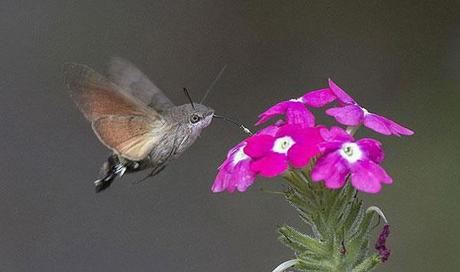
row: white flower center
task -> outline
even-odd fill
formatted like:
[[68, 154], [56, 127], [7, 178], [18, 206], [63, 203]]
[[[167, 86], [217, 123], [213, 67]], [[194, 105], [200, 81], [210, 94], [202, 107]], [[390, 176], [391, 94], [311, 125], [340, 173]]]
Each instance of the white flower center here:
[[284, 136], [275, 140], [272, 150], [277, 153], [283, 154], [287, 154], [288, 150], [295, 144], [295, 142], [292, 138], [288, 136]]
[[369, 114], [369, 111], [366, 109], [362, 107], [361, 106], [362, 112], [363, 110], [364, 116], [365, 116]]
[[244, 153], [244, 150], [243, 150], [246, 145], [242, 145], [234, 154], [232, 159], [232, 163], [234, 166], [240, 162], [240, 161], [245, 160], [249, 158], [249, 156]]
[[300, 97], [296, 99], [291, 99], [288, 101], [295, 102], [299, 102], [303, 103], [303, 99], [304, 98]]
[[346, 143], [344, 144], [343, 144], [341, 149], [340, 152], [341, 156], [347, 160], [348, 162], [353, 163], [359, 160], [362, 156], [362, 152], [359, 147], [356, 143]]

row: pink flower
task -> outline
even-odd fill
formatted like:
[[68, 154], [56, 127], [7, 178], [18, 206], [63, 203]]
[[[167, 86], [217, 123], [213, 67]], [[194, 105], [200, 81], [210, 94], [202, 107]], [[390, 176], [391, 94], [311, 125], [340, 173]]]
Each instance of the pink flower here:
[[[253, 183], [256, 177], [256, 172], [250, 169], [250, 165], [252, 160], [244, 151], [244, 149], [247, 144], [246, 139], [234, 147], [228, 152], [226, 160], [221, 165], [218, 169], [220, 169], [211, 188], [212, 192], [220, 192], [224, 191], [233, 192], [236, 190], [243, 192]], [[278, 126], [269, 126], [260, 131], [255, 135], [275, 135], [278, 130]]]
[[379, 133], [386, 135], [394, 135], [398, 136], [403, 135], [411, 135], [415, 132], [400, 125], [395, 122], [384, 117], [373, 113], [368, 112], [365, 108], [361, 107], [357, 102], [331, 80], [329, 78], [329, 87], [338, 99], [342, 107], [336, 107], [326, 110], [326, 114], [327, 114], [335, 118], [338, 123], [349, 126], [357, 126], [363, 124], [367, 127]]
[[307, 127], [313, 127], [315, 123], [315, 119], [314, 116], [305, 106], [299, 99], [293, 99], [288, 101], [283, 101], [273, 106], [261, 114], [259, 115], [259, 119], [255, 125], [259, 125], [264, 123], [273, 117], [278, 115], [285, 114], [286, 116], [286, 122], [289, 124], [295, 124]]
[[244, 150], [243, 150], [247, 143], [243, 141], [229, 151], [227, 155], [227, 159], [223, 162], [219, 168], [218, 174], [211, 188], [212, 192], [221, 192], [226, 190], [229, 192], [233, 192], [237, 189], [241, 192], [246, 191], [248, 187], [252, 184], [256, 176], [256, 173], [250, 169], [251, 158], [245, 154]]
[[256, 125], [260, 125], [275, 116], [285, 114], [286, 116], [286, 122], [289, 124], [296, 124], [305, 127], [313, 127], [315, 124], [315, 120], [314, 116], [305, 106], [321, 107], [335, 100], [336, 98], [335, 96], [329, 88], [326, 89], [323, 89], [312, 91], [299, 98], [280, 102], [270, 108], [266, 111], [259, 115], [259, 119]]
[[329, 87], [324, 89], [321, 89], [313, 91], [307, 93], [301, 97], [302, 101], [307, 105], [312, 107], [319, 108], [324, 106], [332, 102], [336, 99], [336, 96]]
[[288, 124], [283, 126], [277, 131], [275, 135], [256, 135], [247, 139], [247, 144], [243, 151], [254, 160], [250, 166], [251, 170], [263, 176], [270, 177], [276, 176], [282, 173], [288, 169], [289, 165], [296, 168], [301, 168], [308, 164], [310, 158], [319, 153], [319, 144], [323, 141], [318, 128], [304, 128], [298, 125], [292, 125]]
[[316, 182], [323, 180], [325, 181], [325, 186], [332, 189], [341, 188], [345, 183], [347, 177], [350, 176], [352, 184], [357, 190], [370, 193], [378, 193], [381, 189], [381, 183], [392, 184], [392, 179], [379, 164], [383, 161], [384, 155], [380, 142], [369, 138], [364, 138], [355, 142], [352, 136], [348, 134], [342, 129], [334, 126], [331, 130], [321, 129], [321, 133], [326, 142], [321, 145], [321, 150], [323, 154], [318, 160], [311, 173], [312, 180]]

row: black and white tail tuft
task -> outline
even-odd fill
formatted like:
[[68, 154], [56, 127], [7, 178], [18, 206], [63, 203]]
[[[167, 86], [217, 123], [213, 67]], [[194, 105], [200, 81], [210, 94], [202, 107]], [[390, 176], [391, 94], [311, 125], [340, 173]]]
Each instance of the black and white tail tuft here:
[[121, 163], [116, 155], [112, 155], [104, 165], [103, 170], [104, 168], [105, 176], [101, 179], [99, 179], [94, 182], [95, 186], [95, 190], [97, 194], [98, 193], [108, 188], [113, 182], [117, 176], [123, 176], [127, 168]]

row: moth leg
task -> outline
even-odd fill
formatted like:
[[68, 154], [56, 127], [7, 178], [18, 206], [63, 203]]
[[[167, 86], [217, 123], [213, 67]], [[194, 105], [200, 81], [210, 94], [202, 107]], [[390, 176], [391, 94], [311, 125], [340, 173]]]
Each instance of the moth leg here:
[[[138, 184], [153, 176], [154, 176], [161, 172], [166, 166], [166, 164], [170, 158], [172, 158], [176, 153], [177, 149], [179, 145], [177, 144], [178, 138], [177, 136], [175, 137], [174, 141], [173, 146], [170, 151], [167, 157], [158, 164], [147, 176], [138, 181], [132, 183], [134, 184]], [[176, 134], [178, 136], [177, 129], [176, 130]]]
[[177, 149], [176, 140], [177, 142], [177, 136], [174, 141], [174, 143], [173, 147], [167, 157], [167, 158], [160, 162], [148, 175], [140, 180], [133, 183], [134, 184], [138, 184], [153, 176], [154, 176], [161, 172], [166, 166], [167, 161], [176, 153]]
[[141, 179], [137, 181], [133, 182], [133, 184], [138, 184], [146, 180], [151, 177], [156, 175], [162, 171], [166, 166], [166, 165], [167, 164], [163, 163], [154, 168], [148, 175]]

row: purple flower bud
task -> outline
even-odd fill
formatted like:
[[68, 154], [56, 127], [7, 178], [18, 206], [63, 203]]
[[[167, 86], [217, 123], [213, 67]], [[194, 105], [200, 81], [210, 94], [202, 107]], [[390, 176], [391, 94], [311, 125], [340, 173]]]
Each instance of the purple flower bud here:
[[387, 248], [385, 244], [388, 237], [389, 237], [390, 231], [390, 226], [387, 224], [385, 224], [381, 233], [380, 234], [378, 239], [375, 245], [375, 249], [378, 250], [382, 263], [387, 261], [389, 258], [391, 252], [390, 249]]

